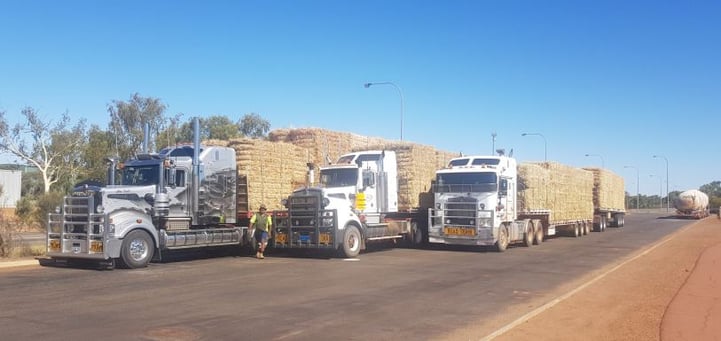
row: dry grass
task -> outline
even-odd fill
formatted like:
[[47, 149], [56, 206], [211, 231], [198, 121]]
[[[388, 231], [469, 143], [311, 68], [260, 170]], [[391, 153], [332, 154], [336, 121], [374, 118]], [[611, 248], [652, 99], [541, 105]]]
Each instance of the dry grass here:
[[8, 258], [24, 258], [31, 257], [44, 256], [46, 252], [46, 247], [43, 245], [30, 245], [24, 244], [22, 245], [16, 245], [12, 250]]
[[43, 245], [33, 246], [22, 243], [19, 239], [20, 232], [37, 231], [37, 228], [23, 224], [14, 216], [14, 214], [10, 215], [5, 213], [0, 214], [0, 258], [19, 258], [45, 255], [45, 248]]

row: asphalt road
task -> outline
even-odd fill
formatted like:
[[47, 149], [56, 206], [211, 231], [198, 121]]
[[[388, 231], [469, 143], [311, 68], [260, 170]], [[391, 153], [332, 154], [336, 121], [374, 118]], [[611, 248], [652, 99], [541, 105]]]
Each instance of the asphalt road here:
[[20, 245], [26, 245], [29, 247], [40, 247], [45, 245], [46, 241], [46, 234], [41, 232], [20, 232], [14, 234], [13, 237], [14, 241]]
[[441, 247], [428, 250], [378, 248], [361, 254], [357, 261], [291, 253], [272, 253], [262, 260], [246, 257], [205, 258], [154, 264], [145, 269], [104, 271], [65, 267], [37, 267], [0, 270], [0, 329], [3, 339], [66, 340], [70, 339], [151, 340], [235, 339], [240, 340], [375, 340], [393, 339], [428, 340], [447, 338], [453, 331], [470, 325], [483, 326], [483, 334], [472, 336], [477, 339], [581, 284], [586, 279], [650, 246], [691, 221], [659, 218], [659, 214], [639, 214], [626, 216], [626, 227], [576, 238], [558, 237], [531, 248], [513, 247], [503, 253], [477, 249]]

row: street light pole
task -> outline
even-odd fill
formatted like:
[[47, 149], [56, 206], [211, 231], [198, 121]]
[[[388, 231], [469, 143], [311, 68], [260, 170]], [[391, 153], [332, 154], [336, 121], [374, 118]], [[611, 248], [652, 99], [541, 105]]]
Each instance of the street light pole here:
[[653, 155], [653, 158], [662, 158], [665, 160], [666, 170], [666, 204], [667, 212], [671, 211], [670, 210], [669, 185], [668, 187], [669, 175], [668, 160], [665, 156], [661, 155]]
[[374, 85], [391, 85], [397, 90], [400, 97], [400, 105], [401, 103], [400, 110], [400, 140], [403, 141], [403, 125], [404, 103], [404, 99], [403, 94], [401, 88], [394, 83], [392, 82], [369, 82], [364, 84], [364, 88], [368, 88]]
[[585, 154], [586, 157], [595, 156], [600, 158], [601, 160], [601, 168], [605, 168], [605, 161], [602, 155], [598, 154]]
[[639, 181], [639, 171], [637, 167], [631, 166], [624, 166], [624, 168], [632, 168], [636, 170], [637, 180], [636, 185], [637, 183], [637, 197], [636, 208], [638, 211], [639, 207], [640, 198]]
[[525, 136], [534, 135], [539, 136], [543, 139], [544, 143], [544, 161], [547, 161], [547, 143], [546, 139], [544, 135], [540, 133], [522, 133], [521, 136]]

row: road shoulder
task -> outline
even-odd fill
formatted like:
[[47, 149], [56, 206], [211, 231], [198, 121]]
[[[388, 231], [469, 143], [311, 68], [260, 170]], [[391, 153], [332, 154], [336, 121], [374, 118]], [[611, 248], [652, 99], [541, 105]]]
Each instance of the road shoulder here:
[[[703, 251], [709, 247], [721, 243], [720, 222], [716, 219], [708, 218], [687, 225], [660, 242], [661, 246], [648, 248], [628, 258], [633, 259], [598, 279], [600, 273], [605, 273], [615, 265], [584, 278], [584, 282], [575, 282], [560, 288], [559, 295], [528, 309], [534, 309], [551, 302], [550, 307], [524, 321], [494, 338], [494, 340], [636, 340], [656, 340], [660, 338], [662, 320], [666, 309], [689, 277]], [[501, 324], [495, 321], [495, 328], [489, 331], [489, 323], [483, 323], [459, 330], [447, 336], [448, 340], [468, 339], [481, 339], [511, 323], [515, 319], [504, 313], [506, 322]], [[561, 300], [562, 294], [582, 285], [589, 281], [594, 281], [577, 292]]]
[[721, 337], [721, 244], [717, 244], [706, 249], [698, 260], [693, 271], [672, 301], [665, 313], [661, 326], [661, 340], [713, 340]]

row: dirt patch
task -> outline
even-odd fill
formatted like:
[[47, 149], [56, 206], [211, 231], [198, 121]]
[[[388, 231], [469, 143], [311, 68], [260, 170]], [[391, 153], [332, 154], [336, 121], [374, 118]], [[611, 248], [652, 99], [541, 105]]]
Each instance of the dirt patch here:
[[[498, 336], [493, 340], [659, 340], [662, 321], [667, 308], [692, 272], [699, 257], [704, 250], [721, 242], [721, 222], [715, 218], [707, 218], [684, 228], [665, 239], [664, 244], [634, 259], [612, 271], [576, 293]], [[466, 328], [447, 336], [448, 340], [479, 339], [488, 335], [489, 322], [479, 326]], [[493, 331], [511, 322], [510, 313], [493, 320]], [[526, 309], [532, 310], [546, 303], [541, 303]], [[594, 273], [587, 281], [600, 275]]]

